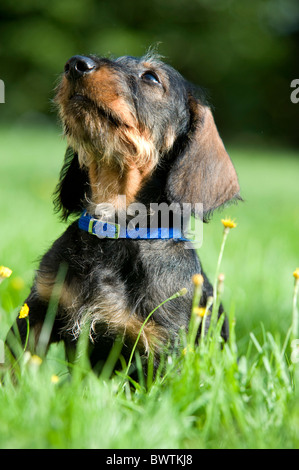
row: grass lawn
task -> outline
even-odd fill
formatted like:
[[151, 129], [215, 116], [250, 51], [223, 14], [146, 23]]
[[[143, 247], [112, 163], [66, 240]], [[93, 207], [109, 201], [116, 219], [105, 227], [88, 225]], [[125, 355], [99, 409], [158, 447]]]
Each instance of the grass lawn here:
[[[223, 230], [220, 220], [225, 214], [237, 219], [237, 227], [229, 232], [221, 268], [225, 276], [223, 300], [232, 328], [231, 341], [219, 351], [217, 331], [212, 341], [203, 341], [198, 349], [189, 344], [179, 357], [167, 357], [166, 372], [161, 373], [153, 383], [130, 385], [124, 378], [117, 376], [97, 378], [88, 368], [84, 351], [84, 336], [81, 345], [83, 351], [70, 376], [65, 364], [61, 345], [53, 345], [41, 364], [24, 354], [16, 367], [19, 384], [13, 384], [3, 370], [0, 388], [0, 448], [139, 448], [158, 449], [223, 448], [299, 448], [299, 420], [298, 365], [292, 363], [290, 345], [284, 343], [292, 321], [293, 272], [299, 265], [299, 158], [287, 149], [260, 150], [228, 148], [238, 172], [244, 201], [214, 214], [210, 223], [204, 226], [204, 238], [199, 254], [207, 274], [213, 281]], [[1, 147], [0, 197], [1, 217], [0, 240], [0, 264], [12, 269], [14, 273], [0, 284], [0, 341], [4, 338], [29, 290], [38, 259], [65, 227], [53, 213], [51, 197], [61, 166], [65, 143], [59, 136], [59, 130], [9, 129], [0, 131]]]

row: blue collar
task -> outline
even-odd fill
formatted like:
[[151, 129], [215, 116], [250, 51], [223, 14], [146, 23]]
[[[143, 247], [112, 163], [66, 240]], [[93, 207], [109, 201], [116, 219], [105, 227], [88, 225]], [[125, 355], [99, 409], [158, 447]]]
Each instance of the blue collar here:
[[139, 240], [143, 239], [147, 240], [154, 239], [172, 239], [176, 241], [190, 241], [182, 235], [181, 229], [176, 227], [170, 228], [165, 228], [161, 227], [155, 228], [128, 228], [115, 223], [107, 222], [93, 218], [87, 211], [84, 211], [78, 221], [79, 228], [91, 234], [95, 235], [99, 238], [120, 239], [118, 238], [127, 239], [137, 239]]

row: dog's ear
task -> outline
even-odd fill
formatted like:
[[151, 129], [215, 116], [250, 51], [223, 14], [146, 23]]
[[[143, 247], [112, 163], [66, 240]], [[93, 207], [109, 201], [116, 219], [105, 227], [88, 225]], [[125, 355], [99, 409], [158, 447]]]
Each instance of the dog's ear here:
[[61, 212], [61, 217], [65, 220], [72, 214], [78, 214], [82, 212], [84, 199], [89, 195], [90, 188], [88, 174], [87, 170], [79, 165], [78, 156], [76, 152], [74, 152], [72, 148], [68, 147], [65, 156], [63, 166], [60, 173], [60, 177], [54, 193], [54, 205], [56, 212]]
[[[208, 106], [201, 105], [196, 99], [190, 96], [189, 100], [191, 119], [191, 127], [188, 138], [188, 142], [184, 149], [174, 161], [173, 165], [169, 173], [166, 188], [168, 198], [172, 201], [181, 203], [191, 203], [193, 212], [196, 213], [195, 203], [203, 203], [203, 219], [207, 219], [209, 215], [213, 210], [234, 198], [239, 198], [239, 185], [236, 172], [228, 154], [218, 133], [211, 110]], [[196, 214], [201, 216], [201, 212]]]

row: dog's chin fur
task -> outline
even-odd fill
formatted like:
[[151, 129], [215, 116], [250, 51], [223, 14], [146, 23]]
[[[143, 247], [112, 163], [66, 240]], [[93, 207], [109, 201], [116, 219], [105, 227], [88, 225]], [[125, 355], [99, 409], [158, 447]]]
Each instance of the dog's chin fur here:
[[159, 161], [160, 153], [145, 137], [136, 131], [130, 130], [120, 133], [114, 130], [104, 128], [98, 125], [97, 130], [96, 137], [92, 138], [92, 133], [83, 139], [79, 140], [70, 133], [66, 134], [68, 145], [77, 152], [80, 166], [90, 167], [91, 163], [96, 162], [99, 164], [111, 167], [116, 167], [121, 174], [128, 168], [136, 167], [142, 170], [146, 168], [147, 173], [153, 171]]

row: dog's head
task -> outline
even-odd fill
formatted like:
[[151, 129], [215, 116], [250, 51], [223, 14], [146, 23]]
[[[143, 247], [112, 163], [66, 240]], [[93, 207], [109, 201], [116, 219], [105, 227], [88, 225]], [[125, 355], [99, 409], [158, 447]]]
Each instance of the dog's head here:
[[[137, 200], [142, 189], [162, 166], [165, 171], [164, 187], [159, 189], [159, 194], [163, 193], [166, 202], [191, 203], [194, 208], [196, 203], [202, 203], [205, 215], [239, 195], [239, 187], [236, 172], [220, 138], [210, 109], [200, 92], [195, 96], [194, 89], [178, 72], [154, 56], [148, 55], [139, 59], [125, 56], [114, 60], [94, 57], [74, 56], [65, 64], [65, 70], [55, 98], [69, 146], [57, 191], [56, 203], [66, 217], [81, 210], [87, 204], [83, 201], [88, 198], [95, 204], [114, 201], [116, 194], [127, 195], [127, 204]], [[156, 196], [153, 192], [151, 202], [155, 202]]]

